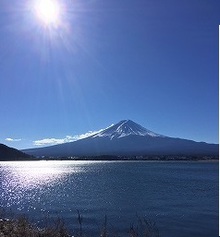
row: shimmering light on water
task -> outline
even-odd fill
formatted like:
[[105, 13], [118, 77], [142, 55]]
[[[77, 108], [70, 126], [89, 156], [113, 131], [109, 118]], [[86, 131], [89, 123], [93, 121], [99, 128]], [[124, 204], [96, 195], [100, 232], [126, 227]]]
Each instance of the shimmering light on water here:
[[[34, 200], [35, 196], [39, 195], [40, 193], [45, 192], [45, 188], [49, 189], [53, 187], [54, 183], [62, 183], [69, 174], [75, 174], [85, 172], [85, 170], [82, 165], [87, 163], [85, 162], [75, 162], [74, 165], [68, 166], [73, 163], [62, 161], [63, 162], [55, 161], [42, 161], [30, 162], [27, 161], [23, 162], [0, 162], [0, 169], [2, 170], [0, 175], [1, 187], [2, 191], [0, 195], [1, 199], [7, 201], [7, 208], [15, 204], [18, 205], [25, 199], [27, 200], [29, 199]], [[23, 204], [18, 208], [23, 210]], [[32, 193], [31, 190], [35, 190]], [[37, 200], [38, 199], [40, 201], [38, 196]]]

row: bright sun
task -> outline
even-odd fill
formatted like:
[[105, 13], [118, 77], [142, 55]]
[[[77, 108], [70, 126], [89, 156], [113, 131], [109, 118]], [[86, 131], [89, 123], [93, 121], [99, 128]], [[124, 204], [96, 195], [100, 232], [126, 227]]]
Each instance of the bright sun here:
[[60, 11], [59, 6], [57, 2], [58, 1], [50, 0], [38, 0], [35, 5], [35, 10], [37, 15], [46, 25], [55, 24], [58, 22], [59, 18]]

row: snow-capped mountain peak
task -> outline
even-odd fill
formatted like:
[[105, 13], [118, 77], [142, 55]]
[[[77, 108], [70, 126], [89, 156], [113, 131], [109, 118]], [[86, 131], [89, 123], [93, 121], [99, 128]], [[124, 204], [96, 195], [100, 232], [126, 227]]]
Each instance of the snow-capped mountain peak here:
[[111, 140], [115, 138], [120, 138], [132, 135], [145, 136], [158, 137], [162, 137], [162, 135], [157, 134], [149, 130], [134, 122], [130, 120], [123, 120], [118, 123], [109, 127], [94, 135], [91, 137], [109, 137]]
[[104, 155], [117, 156], [128, 156], [139, 155], [143, 156], [154, 155], [195, 155], [218, 155], [219, 149], [218, 144], [209, 144], [202, 142], [197, 142], [190, 140], [159, 135], [130, 120], [123, 120], [116, 124], [108, 127], [99, 131], [94, 134], [72, 142], [41, 148], [37, 148], [25, 150], [27, 154], [38, 156], [67, 157], [73, 157], [75, 156], [80, 157], [99, 156], [104, 159]]

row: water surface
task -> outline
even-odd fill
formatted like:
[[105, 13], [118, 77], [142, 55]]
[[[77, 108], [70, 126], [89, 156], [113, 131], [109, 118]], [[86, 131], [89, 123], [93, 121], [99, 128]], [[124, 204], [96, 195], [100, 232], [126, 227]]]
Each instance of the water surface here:
[[76, 229], [76, 209], [81, 210], [85, 231], [97, 233], [103, 223], [105, 213], [108, 217], [108, 224], [116, 233], [127, 232], [132, 223], [136, 224], [137, 216], [142, 217], [156, 221], [161, 237], [213, 237], [218, 236], [218, 162], [176, 162], [114, 161], [35, 161], [31, 162], [0, 162], [0, 205], [5, 208], [9, 208], [18, 213], [26, 213], [35, 221], [41, 222], [48, 213], [52, 216], [61, 215], [71, 230]]

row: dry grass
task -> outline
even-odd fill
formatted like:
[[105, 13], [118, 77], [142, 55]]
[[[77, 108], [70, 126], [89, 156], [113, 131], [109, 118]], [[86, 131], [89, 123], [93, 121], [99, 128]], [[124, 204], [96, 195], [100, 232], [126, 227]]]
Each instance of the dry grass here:
[[[85, 235], [83, 231], [83, 217], [77, 209], [77, 214], [78, 230], [72, 236], [67, 229], [63, 220], [64, 219], [58, 218], [50, 223], [54, 224], [47, 224], [49, 223], [46, 219], [44, 224], [45, 224], [44, 228], [40, 228], [36, 225], [31, 223], [26, 216], [15, 217], [15, 216], [9, 219], [4, 218], [0, 219], [0, 237], [81, 237], [94, 236], [89, 234]], [[122, 236], [139, 237], [159, 237], [159, 232], [156, 226], [155, 222], [140, 218], [138, 218], [138, 222], [136, 226], [131, 225], [129, 231]], [[108, 230], [107, 216], [105, 216], [103, 226], [98, 236], [103, 237], [121, 237], [116, 234], [109, 234], [112, 232]], [[0, 215], [1, 217], [1, 212]]]
[[48, 227], [50, 226], [41, 229], [39, 228], [35, 225], [30, 223], [28, 219], [23, 216], [16, 219], [8, 220], [10, 219], [0, 219], [0, 237], [69, 237], [72, 235], [69, 235], [67, 230], [65, 227], [64, 223], [60, 219], [55, 223], [53, 227]]

